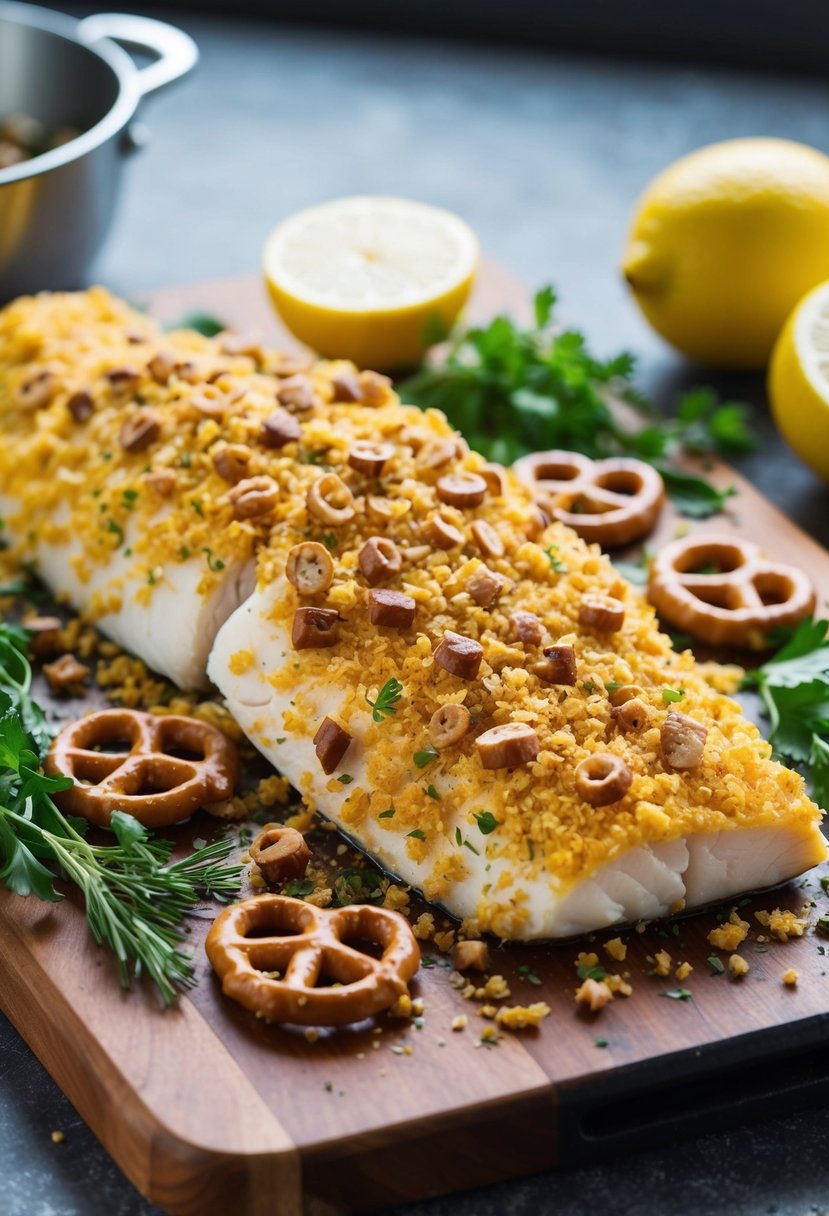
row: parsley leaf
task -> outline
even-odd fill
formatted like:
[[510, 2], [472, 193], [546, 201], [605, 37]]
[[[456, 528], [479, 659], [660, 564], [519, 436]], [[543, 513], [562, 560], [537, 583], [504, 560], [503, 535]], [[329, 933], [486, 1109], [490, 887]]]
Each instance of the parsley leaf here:
[[420, 770], [426, 767], [438, 758], [439, 753], [431, 744], [428, 748], [415, 752], [413, 756], [414, 763]]
[[[581, 452], [595, 458], [630, 454], [654, 464], [665, 477], [667, 489], [682, 512], [700, 519], [721, 510], [731, 490], [720, 491], [700, 475], [676, 469], [673, 458], [683, 453], [736, 455], [752, 449], [755, 440], [746, 407], [732, 402], [720, 403], [711, 388], [696, 388], [679, 399], [674, 417], [662, 420], [633, 382], [634, 358], [626, 352], [606, 360], [596, 358], [580, 332], [560, 329], [555, 319], [556, 291], [548, 284], [534, 296], [534, 322], [526, 329], [504, 316], [496, 316], [486, 325], [456, 331], [441, 362], [422, 369], [400, 387], [403, 398], [422, 407], [442, 410], [476, 450], [495, 462], [510, 464], [524, 453], [555, 448]], [[613, 398], [626, 402], [640, 417], [631, 419], [612, 408]]]
[[829, 622], [808, 620], [801, 623], [772, 659], [745, 677], [744, 686], [757, 687], [770, 722], [769, 739], [776, 751], [791, 761], [809, 766], [812, 795], [821, 806], [829, 804], [829, 636]]
[[479, 829], [483, 835], [489, 835], [498, 828], [498, 820], [491, 812], [485, 811], [474, 814], [474, 817]]
[[400, 681], [393, 677], [386, 681], [378, 693], [377, 697], [373, 702], [366, 693], [366, 700], [372, 708], [372, 718], [376, 723], [381, 723], [388, 717], [397, 713], [398, 704], [403, 692], [403, 686]]
[[666, 991], [659, 994], [659, 995], [670, 999], [682, 1001], [687, 1001], [692, 998], [692, 994], [690, 990], [680, 987], [675, 989]]

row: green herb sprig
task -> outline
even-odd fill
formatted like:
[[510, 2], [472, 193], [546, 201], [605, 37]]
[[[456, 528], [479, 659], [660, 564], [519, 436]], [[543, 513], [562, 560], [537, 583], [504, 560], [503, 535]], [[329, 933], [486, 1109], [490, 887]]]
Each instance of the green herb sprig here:
[[116, 811], [112, 818], [114, 844], [92, 844], [85, 838], [86, 822], [62, 814], [51, 796], [72, 785], [71, 779], [45, 776], [40, 764], [53, 732], [31, 693], [31, 668], [27, 658], [28, 633], [12, 624], [0, 623], [0, 880], [11, 892], [52, 902], [63, 899], [54, 882], [60, 877], [73, 883], [83, 895], [89, 927], [95, 941], [108, 947], [117, 959], [122, 984], [128, 988], [132, 977], [149, 976], [167, 1004], [196, 980], [189, 956], [180, 948], [185, 936], [180, 923], [204, 895], [228, 900], [239, 893], [241, 865], [226, 863], [235, 846], [233, 840], [220, 840], [176, 862], [171, 862], [172, 843], [154, 837], [131, 816]]
[[[461, 330], [452, 339], [442, 363], [422, 369], [400, 387], [402, 398], [423, 408], [440, 408], [474, 448], [490, 459], [508, 465], [527, 452], [556, 448], [581, 452], [593, 458], [630, 454], [657, 466], [680, 512], [701, 519], [721, 511], [734, 487], [720, 489], [704, 477], [677, 468], [673, 460], [681, 453], [739, 455], [754, 449], [755, 439], [746, 407], [733, 402], [720, 403], [711, 388], [697, 388], [681, 397], [674, 418], [662, 419], [633, 383], [635, 360], [628, 352], [603, 361], [593, 356], [582, 333], [559, 329], [555, 323], [556, 292], [546, 285], [534, 297], [534, 324], [525, 328], [500, 315], [485, 326]], [[643, 420], [626, 419], [611, 407], [611, 398], [624, 400]]]
[[403, 692], [403, 684], [393, 676], [382, 686], [375, 700], [371, 700], [366, 693], [366, 700], [372, 708], [372, 719], [377, 723], [382, 723], [387, 717], [395, 715]]
[[808, 620], [801, 623], [772, 659], [745, 677], [744, 686], [758, 689], [770, 721], [769, 739], [776, 751], [791, 761], [808, 766], [813, 797], [823, 808], [829, 805], [829, 620]]

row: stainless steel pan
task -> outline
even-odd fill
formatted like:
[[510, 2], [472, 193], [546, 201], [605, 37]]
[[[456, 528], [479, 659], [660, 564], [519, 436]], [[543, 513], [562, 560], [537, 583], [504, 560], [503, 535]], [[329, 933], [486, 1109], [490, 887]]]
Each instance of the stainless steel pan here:
[[[37, 119], [50, 130], [71, 127], [84, 132], [69, 142], [28, 161], [0, 170], [0, 300], [42, 289], [64, 289], [78, 286], [109, 229], [120, 185], [125, 154], [135, 145], [128, 132], [141, 98], [180, 78], [195, 65], [199, 53], [188, 35], [162, 22], [132, 15], [101, 14], [78, 21], [38, 7], [0, 0], [0, 118], [22, 113]], [[153, 53], [156, 60], [140, 70], [117, 42]]]

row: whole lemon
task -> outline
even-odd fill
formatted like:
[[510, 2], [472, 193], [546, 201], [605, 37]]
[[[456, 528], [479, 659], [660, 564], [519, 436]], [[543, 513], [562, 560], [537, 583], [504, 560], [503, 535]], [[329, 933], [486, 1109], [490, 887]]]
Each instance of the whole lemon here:
[[638, 202], [623, 258], [623, 272], [645, 317], [659, 334], [689, 357], [722, 368], [755, 369], [765, 367], [775, 340], [787, 316], [804, 293], [829, 276], [829, 156], [796, 142], [770, 138], [746, 138], [709, 145], [681, 158], [654, 179]]
[[824, 282], [810, 292], [799, 303], [787, 321], [775, 345], [769, 369], [768, 390], [773, 414], [779, 429], [792, 448], [825, 481], [829, 482], [829, 282]]

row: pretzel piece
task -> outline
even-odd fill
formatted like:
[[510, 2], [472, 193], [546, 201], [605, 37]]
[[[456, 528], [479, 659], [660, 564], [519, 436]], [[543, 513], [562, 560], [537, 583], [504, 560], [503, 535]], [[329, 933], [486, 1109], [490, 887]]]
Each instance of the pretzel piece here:
[[157, 828], [185, 820], [201, 805], [230, 798], [238, 777], [238, 755], [234, 744], [213, 725], [183, 716], [157, 716], [126, 708], [114, 708], [96, 712], [64, 727], [52, 743], [44, 765], [48, 774], [72, 777], [76, 784], [54, 796], [63, 811], [82, 816], [100, 827], [109, 827], [112, 812], [119, 810], [131, 814], [146, 827]]
[[257, 865], [268, 885], [275, 885], [293, 879], [302, 878], [307, 870], [311, 854], [302, 833], [293, 828], [276, 823], [268, 823], [251, 845], [249, 850], [252, 861]]
[[792, 626], [813, 612], [816, 592], [807, 576], [795, 567], [765, 559], [758, 546], [733, 535], [703, 533], [673, 542], [662, 549], [651, 564], [647, 597], [665, 622], [713, 646], [729, 646], [761, 649], [769, 646], [769, 635], [780, 626]]
[[513, 471], [532, 492], [538, 504], [552, 516], [570, 527], [586, 540], [609, 548], [627, 544], [646, 536], [654, 527], [664, 503], [664, 484], [658, 472], [651, 466], [635, 459], [619, 457], [594, 461], [582, 454], [560, 450], [552, 450], [523, 456], [513, 465]]
[[[405, 992], [420, 963], [420, 949], [408, 922], [396, 912], [368, 904], [326, 910], [287, 896], [271, 894], [250, 899], [223, 910], [211, 927], [204, 946], [211, 964], [221, 980], [224, 994], [272, 1022], [320, 1026], [337, 1026], [357, 1022], [391, 1007]], [[360, 950], [361, 943], [383, 950], [379, 958]]]

